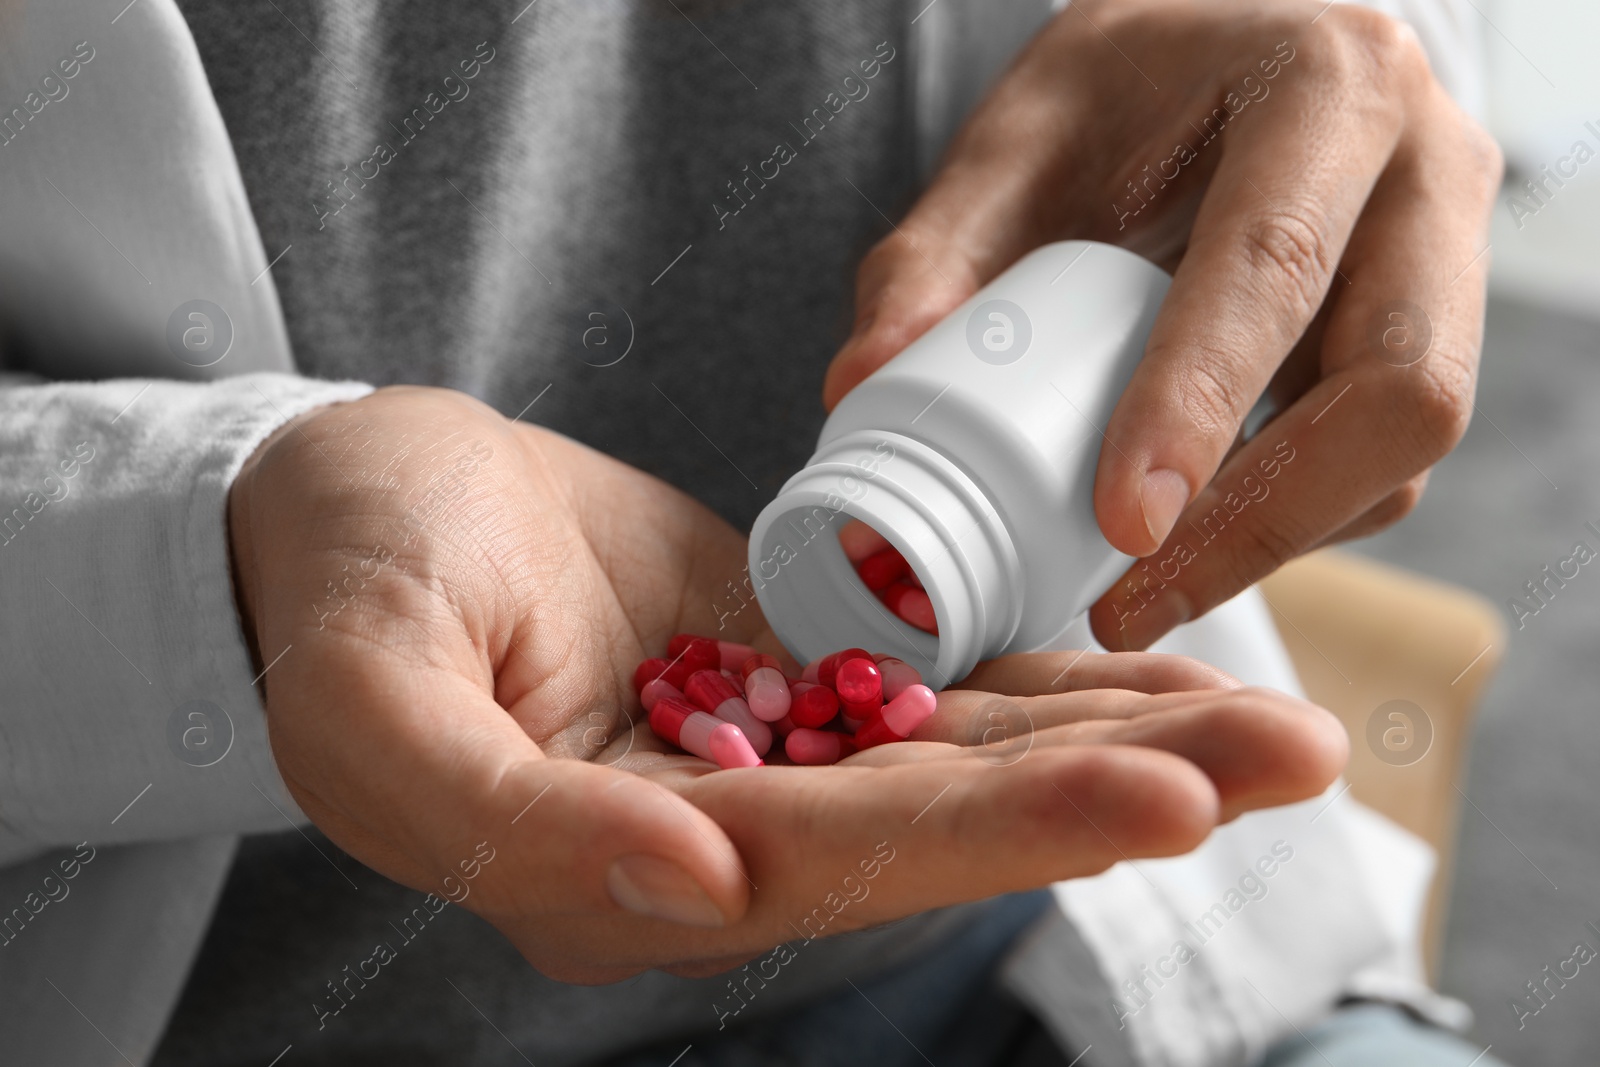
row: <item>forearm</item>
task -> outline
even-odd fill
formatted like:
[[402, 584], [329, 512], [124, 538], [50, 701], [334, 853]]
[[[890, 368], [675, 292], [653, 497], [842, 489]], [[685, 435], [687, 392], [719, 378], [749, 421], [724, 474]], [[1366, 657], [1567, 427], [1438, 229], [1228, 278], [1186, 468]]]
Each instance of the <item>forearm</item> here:
[[252, 678], [255, 674], [233, 603], [225, 516], [228, 490], [242, 463], [275, 428], [307, 408], [365, 394], [364, 384], [318, 382], [287, 375], [249, 375], [204, 385], [129, 379], [89, 384], [15, 385], [0, 389], [0, 602], [0, 674], [7, 695], [0, 703], [0, 743], [8, 770], [0, 778], [0, 864], [60, 844], [142, 840], [282, 827], [285, 813], [298, 819], [274, 767]]

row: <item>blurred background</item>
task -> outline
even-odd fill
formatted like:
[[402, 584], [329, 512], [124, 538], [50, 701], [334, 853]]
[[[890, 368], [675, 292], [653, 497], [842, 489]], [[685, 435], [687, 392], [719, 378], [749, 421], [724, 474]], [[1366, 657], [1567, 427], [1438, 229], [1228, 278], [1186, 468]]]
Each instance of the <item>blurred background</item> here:
[[[1600, 952], [1600, 901], [1600, 559], [1585, 567], [1521, 626], [1508, 605], [1542, 569], [1570, 556], [1579, 539], [1600, 550], [1600, 540], [1584, 523], [1600, 524], [1600, 103], [1600, 5], [1592, 0], [1473, 0], [1489, 73], [1489, 125], [1507, 154], [1508, 173], [1491, 236], [1492, 288], [1477, 413], [1463, 445], [1437, 468], [1424, 501], [1407, 522], [1357, 547], [1357, 551], [1474, 589], [1498, 606], [1509, 634], [1503, 662], [1478, 716], [1467, 776], [1442, 979], [1443, 989], [1469, 1002], [1477, 1014], [1476, 1035], [1513, 1065], [1600, 1063], [1600, 965], [1584, 966], [1536, 1015], [1519, 1020], [1512, 999], [1530, 1003], [1527, 981], [1541, 981], [1582, 942]], [[1523, 192], [1523, 183], [1571, 152], [1580, 139], [1598, 154], [1540, 204]]]

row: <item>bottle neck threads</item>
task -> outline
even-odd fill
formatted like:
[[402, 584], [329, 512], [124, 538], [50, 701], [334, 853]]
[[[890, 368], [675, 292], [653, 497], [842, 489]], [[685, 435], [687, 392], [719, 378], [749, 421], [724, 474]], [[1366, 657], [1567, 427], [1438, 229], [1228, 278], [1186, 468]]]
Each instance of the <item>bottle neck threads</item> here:
[[[1003, 521], [982, 489], [949, 459], [916, 440], [895, 433], [861, 431], [827, 441], [760, 514], [751, 532], [750, 574], [766, 618], [783, 644], [804, 661], [853, 645], [896, 655], [916, 667], [937, 689], [963, 678], [979, 660], [998, 653], [1013, 637], [1022, 618], [1020, 558]], [[838, 543], [838, 530], [852, 518], [868, 524], [902, 553], [930, 596], [938, 626], [938, 636], [916, 629], [893, 615], [863, 583]]]

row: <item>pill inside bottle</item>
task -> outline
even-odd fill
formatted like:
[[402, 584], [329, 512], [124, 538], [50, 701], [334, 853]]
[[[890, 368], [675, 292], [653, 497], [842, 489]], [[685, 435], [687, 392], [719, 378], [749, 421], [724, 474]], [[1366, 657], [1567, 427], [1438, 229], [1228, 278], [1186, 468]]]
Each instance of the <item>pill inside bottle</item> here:
[[884, 537], [864, 522], [852, 519], [840, 528], [838, 536], [840, 546], [864, 586], [896, 617], [919, 630], [937, 636], [938, 628], [932, 601], [905, 556]]

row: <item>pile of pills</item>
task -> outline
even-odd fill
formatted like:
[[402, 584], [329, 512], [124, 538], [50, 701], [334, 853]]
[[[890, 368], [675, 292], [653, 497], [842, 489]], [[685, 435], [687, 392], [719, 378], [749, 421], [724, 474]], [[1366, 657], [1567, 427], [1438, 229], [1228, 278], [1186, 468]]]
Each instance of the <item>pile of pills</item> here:
[[842, 527], [839, 534], [840, 545], [863, 583], [891, 612], [910, 625], [937, 636], [938, 630], [931, 600], [905, 557], [875, 530], [861, 522], [851, 522]]
[[905, 739], [935, 711], [936, 698], [912, 666], [896, 658], [851, 647], [808, 664], [799, 679], [787, 678], [776, 659], [745, 645], [682, 633], [669, 642], [667, 658], [649, 658], [638, 665], [633, 680], [654, 732], [664, 740], [725, 769], [760, 765], [778, 738], [791, 762], [808, 765], [832, 764], [863, 748]]

